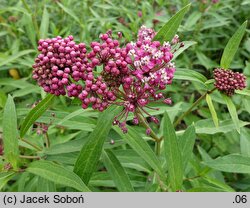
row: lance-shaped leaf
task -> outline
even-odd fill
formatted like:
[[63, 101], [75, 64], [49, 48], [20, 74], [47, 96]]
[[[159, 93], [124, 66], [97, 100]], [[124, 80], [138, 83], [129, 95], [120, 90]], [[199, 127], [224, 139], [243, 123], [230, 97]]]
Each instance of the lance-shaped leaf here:
[[135, 152], [143, 158], [153, 170], [155, 170], [160, 177], [162, 177], [163, 181], [166, 178], [160, 162], [156, 155], [152, 149], [149, 145], [133, 128], [129, 127], [128, 128], [128, 133], [126, 134], [123, 133], [119, 127], [113, 127], [113, 128], [129, 145]]
[[117, 189], [121, 192], [133, 192], [134, 190], [129, 178], [127, 174], [119, 161], [116, 157], [111, 150], [105, 150], [103, 153], [103, 159], [106, 169], [107, 167], [108, 172], [116, 185]]
[[17, 120], [15, 105], [12, 97], [9, 94], [7, 101], [5, 105], [3, 116], [3, 134], [4, 150], [4, 154], [6, 158], [7, 161], [11, 163], [11, 165], [15, 168], [17, 168], [19, 158], [18, 139]]
[[191, 157], [196, 138], [195, 129], [194, 125], [190, 125], [185, 131], [183, 135], [179, 138], [178, 142], [182, 156], [183, 165], [184, 171]]
[[191, 4], [189, 4], [184, 7], [169, 20], [160, 30], [156, 35], [154, 38], [155, 41], [159, 41], [162, 43], [165, 41], [171, 41], [175, 34], [176, 34], [180, 24], [181, 24], [182, 20], [183, 20], [184, 16], [189, 9]]
[[102, 113], [101, 113], [98, 119], [97, 125], [90, 135], [89, 134], [88, 140], [84, 145], [81, 150], [74, 167], [74, 171], [87, 185], [89, 181], [91, 177], [91, 176], [96, 169], [97, 164], [101, 155], [103, 146], [112, 125], [113, 120], [119, 109], [118, 107], [111, 107]]
[[163, 132], [164, 140], [164, 145], [165, 155], [167, 163], [168, 169], [168, 175], [172, 191], [180, 190], [182, 186], [183, 176], [184, 171], [183, 170], [183, 165], [182, 156], [178, 145], [177, 138], [174, 127], [166, 111], [163, 118], [164, 120]]
[[219, 126], [219, 122], [215, 108], [213, 104], [211, 96], [208, 94], [206, 96], [206, 101], [208, 105], [210, 112], [212, 116], [213, 121], [216, 127], [218, 128]]
[[91, 191], [89, 189], [80, 178], [80, 177], [75, 174], [75, 173], [64, 167], [55, 163], [47, 161], [41, 161], [43, 160], [39, 161], [32, 162], [26, 170], [27, 172], [32, 173], [55, 183], [74, 188], [75, 189], [82, 192], [87, 192]]
[[227, 107], [231, 116], [233, 122], [235, 126], [237, 131], [240, 133], [240, 123], [237, 112], [236, 108], [230, 97], [229, 97], [226, 95], [222, 95], [227, 105]]
[[239, 28], [235, 33], [230, 39], [225, 48], [221, 59], [220, 66], [225, 69], [228, 69], [230, 66], [233, 59], [237, 51], [241, 41], [244, 35], [247, 25], [247, 21], [245, 21]]
[[55, 95], [48, 94], [45, 99], [44, 99], [35, 106], [29, 113], [26, 117], [24, 121], [21, 126], [20, 133], [20, 137], [22, 138], [34, 122], [46, 111], [51, 104], [53, 100], [54, 96]]
[[233, 154], [225, 156], [221, 157], [220, 157], [214, 160], [205, 161], [204, 163], [208, 166], [217, 170], [224, 171], [224, 172], [241, 173], [250, 173], [250, 157], [234, 154]]
[[42, 19], [40, 27], [40, 38], [46, 38], [48, 36], [49, 22], [49, 14], [46, 8], [46, 4], [44, 7]]

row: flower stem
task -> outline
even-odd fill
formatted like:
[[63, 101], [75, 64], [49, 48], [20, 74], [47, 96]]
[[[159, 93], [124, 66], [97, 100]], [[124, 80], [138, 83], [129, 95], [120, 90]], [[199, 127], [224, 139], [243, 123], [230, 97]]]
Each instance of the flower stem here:
[[147, 129], [150, 129], [150, 135], [155, 141], [155, 142], [159, 143], [162, 139], [157, 136], [156, 134], [151, 128], [145, 120], [146, 119], [142, 116], [141, 112], [137, 113], [136, 112], [136, 116], [137, 116], [139, 120], [142, 125], [143, 126]]
[[185, 116], [187, 116], [191, 111], [192, 113], [193, 108], [197, 106], [206, 96], [208, 94], [209, 94], [213, 93], [216, 89], [217, 88], [213, 88], [213, 89], [208, 91], [201, 96], [193, 103], [191, 107], [178, 118], [174, 124], [174, 128], [175, 127], [182, 121]]

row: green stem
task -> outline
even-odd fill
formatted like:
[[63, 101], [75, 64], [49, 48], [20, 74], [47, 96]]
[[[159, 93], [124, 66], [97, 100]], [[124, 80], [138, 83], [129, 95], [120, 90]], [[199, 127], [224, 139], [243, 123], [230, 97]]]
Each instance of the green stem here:
[[45, 135], [45, 138], [46, 148], [49, 148], [50, 146], [50, 142], [49, 137], [47, 132]]
[[211, 89], [213, 90], [208, 91], [205, 93], [200, 97], [199, 98], [199, 99], [194, 102], [191, 107], [178, 118], [174, 124], [174, 128], [175, 127], [182, 121], [184, 117], [188, 115], [194, 108], [195, 107], [205, 98], [207, 94], [209, 94], [213, 93], [216, 89], [216, 88]]
[[32, 143], [27, 140], [22, 138], [21, 141], [22, 141], [28, 144], [33, 147], [39, 151], [42, 151], [42, 149], [36, 145]]
[[20, 158], [29, 159], [41, 159], [41, 157], [39, 156], [33, 156], [23, 155], [19, 155]]

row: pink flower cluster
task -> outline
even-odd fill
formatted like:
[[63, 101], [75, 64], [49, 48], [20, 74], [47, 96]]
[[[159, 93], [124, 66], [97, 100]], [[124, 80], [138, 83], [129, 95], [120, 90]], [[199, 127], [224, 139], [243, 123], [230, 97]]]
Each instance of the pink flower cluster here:
[[[91, 49], [88, 53], [84, 43], [76, 44], [73, 40], [72, 35], [64, 39], [58, 37], [39, 41], [38, 50], [41, 52], [35, 60], [33, 77], [46, 92], [57, 95], [67, 95], [70, 97], [78, 97], [82, 102], [82, 106], [84, 109], [90, 106], [94, 109], [101, 111], [105, 110], [110, 105], [116, 105], [123, 106], [121, 113], [114, 118], [114, 125], [119, 125], [124, 132], [127, 132], [126, 121], [129, 113], [133, 113], [135, 116], [133, 120], [134, 124], [139, 124], [138, 114], [147, 114], [153, 122], [158, 123], [158, 119], [149, 115], [144, 108], [151, 108], [147, 105], [151, 102], [159, 101], [167, 104], [171, 104], [171, 99], [164, 96], [164, 94], [160, 91], [165, 89], [167, 85], [171, 84], [175, 70], [175, 66], [171, 61], [173, 57], [173, 45], [184, 46], [180, 43], [177, 34], [171, 42], [167, 42], [161, 43], [153, 39], [156, 34], [154, 30], [142, 26], [138, 33], [138, 37], [136, 42], [130, 42], [123, 46], [120, 46], [120, 41], [122, 37], [121, 33], [118, 33], [118, 39], [114, 39], [111, 30], [104, 34], [100, 34], [100, 42], [92, 42], [90, 45]], [[95, 69], [102, 67], [100, 74]]]
[[219, 68], [218, 68], [214, 70], [215, 86], [217, 89], [223, 93], [227, 94], [228, 96], [232, 96], [235, 92], [235, 90], [241, 90], [245, 88], [246, 86], [246, 77], [238, 72], [234, 72], [231, 70], [227, 70]]

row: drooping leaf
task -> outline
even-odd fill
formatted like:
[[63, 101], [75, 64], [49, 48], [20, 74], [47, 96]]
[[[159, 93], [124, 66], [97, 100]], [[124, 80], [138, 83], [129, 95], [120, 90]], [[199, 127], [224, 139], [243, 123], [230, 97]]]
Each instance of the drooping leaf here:
[[207, 78], [203, 75], [198, 72], [194, 71], [195, 70], [185, 69], [179, 68], [175, 73], [174, 79], [180, 80], [184, 80], [193, 81], [197, 82], [205, 86], [205, 82], [207, 81]]
[[101, 154], [104, 142], [107, 137], [109, 132], [112, 125], [113, 119], [119, 110], [119, 108], [111, 107], [102, 113], [101, 113], [98, 119], [98, 120], [97, 124], [95, 128], [89, 136], [87, 141], [82, 148], [75, 164], [74, 168], [74, 172], [87, 184], [88, 184], [92, 174], [96, 169], [97, 164]]
[[129, 127], [128, 128], [128, 133], [126, 134], [123, 133], [119, 127], [113, 127], [114, 130], [128, 143], [131, 148], [147, 162], [149, 166], [158, 173], [158, 175], [162, 177], [163, 178], [165, 178], [165, 176], [164, 172], [162, 168], [159, 160], [154, 152], [148, 144], [133, 128]]
[[233, 58], [237, 51], [241, 41], [244, 35], [247, 25], [247, 21], [245, 21], [238, 29], [230, 39], [225, 48], [221, 59], [220, 66], [225, 69], [231, 68], [230, 67], [231, 63], [233, 59]]
[[206, 161], [205, 160], [204, 164], [210, 167], [224, 172], [239, 173], [250, 173], [250, 157], [244, 156], [242, 155], [232, 154], [230, 155], [225, 156], [221, 157], [216, 158], [218, 159]]
[[53, 100], [54, 96], [55, 95], [49, 94], [48, 94], [45, 99], [44, 99], [40, 102], [29, 112], [21, 126], [20, 133], [20, 137], [22, 138], [34, 122], [46, 111], [51, 104]]
[[28, 172], [44, 178], [55, 183], [74, 188], [75, 189], [82, 192], [86, 192], [90, 191], [89, 189], [80, 178], [80, 177], [75, 174], [75, 173], [60, 165], [56, 164], [52, 162], [40, 160], [41, 161], [38, 161], [32, 162], [26, 170]]
[[233, 122], [235, 126], [237, 131], [240, 133], [240, 123], [237, 112], [236, 108], [230, 97], [226, 96], [227, 95], [222, 95], [227, 105], [227, 107], [231, 116]]
[[206, 96], [206, 101], [208, 105], [210, 112], [212, 116], [213, 121], [216, 128], [217, 127], [218, 129], [219, 125], [219, 122], [216, 111], [214, 106], [210, 95], [208, 93]]
[[193, 149], [195, 142], [196, 137], [195, 133], [195, 129], [194, 125], [190, 125], [185, 131], [183, 135], [179, 138], [178, 142], [182, 156], [183, 165], [184, 171], [191, 157]]
[[3, 119], [3, 134], [4, 150], [4, 154], [8, 162], [10, 162], [13, 167], [17, 169], [19, 157], [18, 140], [17, 120], [15, 105], [13, 98], [9, 95], [6, 103], [4, 108]]
[[183, 168], [183, 164], [182, 157], [179, 146], [177, 140], [177, 138], [174, 127], [166, 111], [163, 118], [164, 120], [163, 132], [165, 156], [166, 158], [168, 170], [168, 175], [172, 191], [180, 190], [182, 186], [183, 178], [183, 172], [184, 172]]
[[121, 192], [133, 192], [134, 190], [131, 183], [129, 178], [127, 174], [119, 161], [114, 154], [113, 154], [111, 150], [105, 150], [103, 153], [103, 159], [106, 169], [107, 167], [108, 172], [111, 176], [113, 180], [116, 185], [117, 189]]
[[171, 41], [175, 34], [176, 34], [180, 24], [181, 24], [182, 20], [183, 20], [184, 16], [189, 9], [191, 4], [189, 4], [184, 7], [169, 20], [160, 30], [153, 39], [159, 41], [162, 43], [165, 41]]

